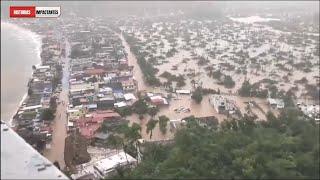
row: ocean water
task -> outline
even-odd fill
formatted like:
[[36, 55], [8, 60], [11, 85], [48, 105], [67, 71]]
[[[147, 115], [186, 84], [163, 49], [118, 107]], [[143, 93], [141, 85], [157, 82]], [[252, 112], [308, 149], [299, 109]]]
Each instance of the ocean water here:
[[26, 97], [28, 80], [31, 78], [32, 72], [32, 65], [40, 64], [41, 37], [35, 33], [11, 23], [1, 22], [1, 120], [8, 122], [12, 119], [12, 117], [16, 112], [24, 97]]

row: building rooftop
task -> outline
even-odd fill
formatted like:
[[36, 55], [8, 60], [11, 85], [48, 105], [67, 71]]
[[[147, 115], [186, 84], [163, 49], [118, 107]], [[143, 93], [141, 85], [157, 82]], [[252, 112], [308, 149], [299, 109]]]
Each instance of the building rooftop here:
[[5, 124], [1, 122], [1, 179], [26, 179], [24, 178], [33, 179], [68, 179], [68, 177], [66, 176], [47, 159], [35, 150], [32, 146], [28, 144], [15, 132]]
[[101, 160], [95, 163], [95, 167], [105, 174], [106, 174], [111, 170], [113, 170], [116, 166], [121, 165], [127, 164], [131, 163], [136, 162], [136, 159], [122, 151], [122, 152], [119, 153]]

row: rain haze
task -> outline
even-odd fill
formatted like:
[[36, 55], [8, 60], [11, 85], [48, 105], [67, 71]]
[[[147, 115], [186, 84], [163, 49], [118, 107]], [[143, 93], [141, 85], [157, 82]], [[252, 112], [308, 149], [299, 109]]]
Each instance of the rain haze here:
[[[90, 178], [94, 179], [113, 178], [221, 178], [225, 179], [244, 178], [256, 179], [297, 178], [319, 178], [319, 124], [320, 120], [319, 27], [319, 1], [206, 1], [153, 1], [95, 1], [1, 1], [1, 119], [27, 142], [71, 179]], [[35, 18], [10, 18], [10, 9], [14, 6], [35, 6]], [[53, 15], [59, 11], [60, 17], [39, 18]]]

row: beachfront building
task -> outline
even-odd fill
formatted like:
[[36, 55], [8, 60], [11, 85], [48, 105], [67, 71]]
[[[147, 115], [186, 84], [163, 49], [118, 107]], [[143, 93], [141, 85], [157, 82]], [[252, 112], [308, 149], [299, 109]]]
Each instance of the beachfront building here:
[[45, 110], [50, 110], [54, 112], [56, 110], [51, 107], [58, 93], [57, 89], [58, 89], [60, 82], [54, 78], [56, 75], [61, 73], [61, 69], [60, 60], [61, 62], [60, 52], [62, 49], [60, 48], [62, 43], [57, 39], [50, 35], [45, 35], [42, 39], [43, 44], [42, 46], [41, 59], [41, 63], [32, 67], [33, 73], [28, 83], [28, 91], [25, 96], [20, 105], [16, 114], [13, 118], [13, 123], [15, 131], [22, 137], [31, 145], [37, 149], [37, 150], [42, 151], [46, 143], [51, 140], [52, 135], [51, 122], [54, 117], [50, 118], [42, 115]]

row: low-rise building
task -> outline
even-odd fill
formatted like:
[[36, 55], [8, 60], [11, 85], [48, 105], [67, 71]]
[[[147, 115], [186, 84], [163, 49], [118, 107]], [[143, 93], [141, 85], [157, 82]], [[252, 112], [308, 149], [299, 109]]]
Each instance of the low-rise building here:
[[231, 102], [227, 99], [221, 95], [215, 94], [211, 96], [210, 95], [209, 101], [210, 103], [219, 114], [227, 113], [229, 114], [233, 114], [236, 110], [237, 109], [235, 103]]
[[116, 169], [117, 167], [130, 168], [135, 167], [137, 164], [137, 160], [128, 154], [123, 151], [120, 152], [103, 158], [102, 158], [95, 162], [88, 163], [79, 167], [78, 168], [78, 172], [75, 174], [71, 175], [72, 179], [85, 179], [89, 178], [95, 180], [102, 179], [115, 174], [116, 173]]
[[274, 108], [281, 109], [285, 108], [284, 107], [284, 101], [281, 99], [268, 98], [269, 105]]

